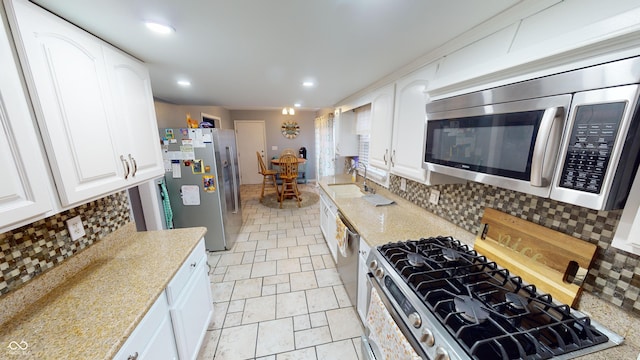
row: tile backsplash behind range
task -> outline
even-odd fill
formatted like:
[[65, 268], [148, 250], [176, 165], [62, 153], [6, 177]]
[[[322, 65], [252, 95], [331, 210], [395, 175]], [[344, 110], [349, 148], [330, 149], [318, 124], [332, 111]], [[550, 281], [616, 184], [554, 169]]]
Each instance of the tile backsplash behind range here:
[[[2, 234], [0, 234], [0, 297], [36, 277], [44, 271], [58, 265], [81, 250], [87, 248], [107, 235], [130, 222], [129, 204], [126, 192], [122, 191], [88, 203]], [[70, 238], [65, 221], [78, 215], [82, 217], [86, 235], [74, 241]]]
[[[479, 225], [485, 207], [490, 207], [598, 245], [598, 249], [594, 263], [589, 271], [583, 289], [603, 299], [634, 313], [640, 315], [640, 257], [611, 247], [615, 230], [621, 215], [622, 210], [608, 211], [598, 211], [513, 191], [473, 182], [462, 184], [427, 186], [407, 179], [407, 191], [400, 190], [400, 177], [391, 175], [389, 190], [394, 193], [459, 226], [475, 234]], [[437, 206], [428, 202], [430, 188], [440, 190], [440, 198]]]

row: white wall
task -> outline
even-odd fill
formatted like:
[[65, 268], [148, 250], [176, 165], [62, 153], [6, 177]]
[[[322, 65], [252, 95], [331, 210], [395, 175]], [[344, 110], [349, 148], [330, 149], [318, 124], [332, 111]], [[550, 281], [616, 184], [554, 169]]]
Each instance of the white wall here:
[[233, 121], [231, 120], [229, 110], [222, 107], [216, 106], [181, 105], [172, 104], [155, 99], [154, 104], [159, 128], [180, 127], [186, 127], [186, 114], [190, 113], [192, 118], [200, 122], [201, 118], [201, 113], [205, 113], [211, 115], [221, 117], [221, 128], [226, 129], [233, 129]]

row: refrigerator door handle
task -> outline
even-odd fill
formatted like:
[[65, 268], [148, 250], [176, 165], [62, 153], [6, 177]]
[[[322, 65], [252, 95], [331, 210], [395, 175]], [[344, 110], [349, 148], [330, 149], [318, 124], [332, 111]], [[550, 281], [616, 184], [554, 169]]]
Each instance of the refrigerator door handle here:
[[227, 146], [226, 148], [229, 161], [231, 168], [233, 183], [234, 205], [234, 209], [231, 213], [237, 214], [238, 212], [239, 206], [238, 191], [239, 193], [238, 185], [236, 179], [237, 179], [236, 172], [235, 164], [233, 154], [233, 150], [229, 147]]

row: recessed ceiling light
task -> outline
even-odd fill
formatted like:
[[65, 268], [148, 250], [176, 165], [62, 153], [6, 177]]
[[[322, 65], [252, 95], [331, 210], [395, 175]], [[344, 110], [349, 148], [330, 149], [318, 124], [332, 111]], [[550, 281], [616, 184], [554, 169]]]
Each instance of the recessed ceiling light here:
[[190, 81], [184, 80], [180, 80], [176, 82], [178, 83], [177, 84], [183, 87], [187, 87], [191, 86], [191, 85]]
[[301, 104], [300, 103], [296, 103], [295, 102], [294, 107], [301, 107]]
[[146, 27], [152, 31], [161, 34], [169, 34], [176, 31], [175, 30], [174, 28], [168, 25], [163, 24], [149, 21], [148, 21], [146, 22], [145, 23]]
[[301, 84], [305, 87], [310, 87], [314, 86], [314, 83], [311, 81], [306, 81]]

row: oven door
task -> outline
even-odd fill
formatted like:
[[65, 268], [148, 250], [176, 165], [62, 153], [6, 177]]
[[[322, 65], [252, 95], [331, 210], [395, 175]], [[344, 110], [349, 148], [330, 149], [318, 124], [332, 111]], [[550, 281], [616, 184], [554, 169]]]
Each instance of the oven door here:
[[564, 125], [572, 95], [559, 95], [543, 98], [482, 106], [427, 114], [426, 138], [423, 167], [429, 170], [465, 179], [544, 197], [549, 197]]
[[409, 359], [415, 360], [424, 359], [429, 359], [398, 314], [382, 289], [373, 278], [373, 274], [369, 273], [368, 278], [371, 288], [370, 298], [365, 325], [366, 330], [365, 334], [362, 338], [362, 351], [363, 355], [366, 360]]

